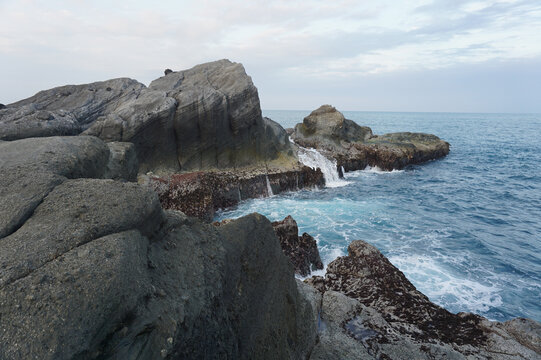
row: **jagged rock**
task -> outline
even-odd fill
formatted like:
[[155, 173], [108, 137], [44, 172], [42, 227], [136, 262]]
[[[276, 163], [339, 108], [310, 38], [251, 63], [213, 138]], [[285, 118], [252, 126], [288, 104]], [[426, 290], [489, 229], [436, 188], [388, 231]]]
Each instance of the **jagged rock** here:
[[401, 169], [410, 164], [415, 164], [442, 157], [447, 155], [449, 151], [449, 144], [434, 135], [408, 132], [387, 134], [379, 136], [373, 135], [370, 128], [361, 126], [350, 120], [344, 118], [342, 114], [330, 105], [324, 105], [315, 110], [291, 131], [290, 137], [298, 144], [304, 147], [316, 148], [327, 157], [336, 159], [339, 171], [343, 167], [345, 171], [350, 171], [363, 169], [367, 166], [378, 167], [384, 170]]
[[321, 260], [315, 239], [307, 233], [303, 233], [301, 237], [298, 234], [298, 227], [296, 222], [291, 216], [287, 216], [283, 221], [277, 221], [272, 223], [273, 227], [280, 242], [284, 254], [289, 258], [292, 263], [296, 273], [302, 276], [306, 276], [310, 274], [313, 269], [323, 269], [323, 264]]
[[[517, 319], [503, 323], [491, 322], [477, 315], [466, 313], [453, 314], [429, 301], [427, 297], [418, 291], [375, 247], [359, 240], [351, 243], [348, 249], [349, 255], [335, 260], [328, 265], [323, 287], [319, 278], [311, 281], [325, 291], [323, 296], [322, 315], [324, 330], [320, 332], [320, 342], [311, 354], [313, 359], [331, 358], [335, 356], [346, 359], [354, 358], [429, 359], [438, 358], [461, 359], [469, 358], [492, 359], [533, 359], [540, 356], [541, 324], [531, 320]], [[366, 354], [365, 358], [356, 354]]]
[[0, 110], [4, 109], [7, 107], [5, 105], [0, 103]]

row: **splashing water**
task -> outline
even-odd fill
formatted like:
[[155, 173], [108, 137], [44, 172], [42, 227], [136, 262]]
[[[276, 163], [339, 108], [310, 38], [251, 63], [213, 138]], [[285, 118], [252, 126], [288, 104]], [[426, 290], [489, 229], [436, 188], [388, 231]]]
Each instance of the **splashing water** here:
[[270, 183], [268, 176], [267, 174], [266, 176], [267, 193], [267, 194], [270, 198], [271, 197], [274, 195]]
[[336, 160], [330, 160], [323, 155], [315, 149], [311, 148], [304, 148], [299, 146], [299, 154], [298, 152], [299, 159], [303, 164], [314, 169], [320, 168], [324, 176], [326, 187], [342, 187], [350, 183], [341, 179], [340, 178], [337, 169], [337, 165]]

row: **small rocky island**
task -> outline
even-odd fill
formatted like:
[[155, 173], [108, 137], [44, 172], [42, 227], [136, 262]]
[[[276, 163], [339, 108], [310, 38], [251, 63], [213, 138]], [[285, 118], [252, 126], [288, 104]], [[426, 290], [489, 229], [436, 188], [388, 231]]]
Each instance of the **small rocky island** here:
[[170, 71], [147, 86], [128, 78], [44, 90], [30, 98], [0, 108], [0, 359], [427, 359], [450, 358], [533, 359], [541, 357], [541, 325], [533, 320], [516, 319], [503, 323], [492, 322], [473, 314], [452, 314], [427, 300], [377, 249], [362, 241], [351, 242], [348, 255], [329, 263], [326, 275], [299, 281], [294, 274], [305, 276], [322, 267], [316, 242], [309, 234], [300, 234], [292, 217], [273, 223], [258, 214], [211, 224], [215, 209], [236, 205], [240, 200], [326, 184], [321, 170], [306, 166], [298, 159], [303, 147], [313, 147], [337, 163], [335, 168], [350, 171], [370, 165], [389, 170], [447, 155], [450, 145], [432, 135], [403, 133], [374, 136], [369, 128], [359, 126], [328, 105], [316, 110], [290, 133], [261, 114], [257, 90], [241, 64], [221, 60], [178, 72]]

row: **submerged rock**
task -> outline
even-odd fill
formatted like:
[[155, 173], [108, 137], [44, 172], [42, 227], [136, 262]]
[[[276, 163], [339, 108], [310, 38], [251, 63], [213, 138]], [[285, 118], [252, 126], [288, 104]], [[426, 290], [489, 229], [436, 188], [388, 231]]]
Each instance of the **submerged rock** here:
[[273, 227], [280, 242], [283, 252], [291, 261], [296, 273], [302, 276], [306, 276], [310, 274], [313, 269], [322, 270], [323, 266], [315, 239], [307, 233], [303, 233], [301, 237], [298, 234], [298, 229], [296, 221], [291, 216], [287, 216], [283, 221], [277, 221], [272, 223]]
[[313, 351], [312, 358], [321, 359], [339, 353], [341, 358], [356, 358], [358, 352], [369, 357], [398, 359], [407, 358], [423, 359], [442, 358], [462, 359], [468, 357], [487, 359], [533, 359], [541, 356], [541, 324], [531, 320], [517, 319], [503, 323], [491, 322], [477, 315], [469, 313], [453, 314], [433, 303], [413, 286], [399, 270], [395, 267], [374, 247], [363, 241], [353, 241], [348, 248], [348, 256], [338, 258], [329, 264], [324, 279], [318, 278], [307, 281], [323, 292], [322, 320], [326, 325], [324, 330], [320, 332], [320, 342]]
[[420, 133], [411, 133], [407, 132], [387, 134], [379, 136], [372, 134], [372, 130], [368, 127], [358, 125], [354, 122], [344, 118], [343, 114], [330, 105], [324, 105], [315, 110], [291, 131], [290, 137], [298, 144], [304, 147], [316, 148], [329, 158], [335, 158], [339, 170], [343, 167], [345, 171], [349, 171], [365, 169], [367, 166], [378, 167], [383, 170], [401, 169], [410, 164], [415, 164], [442, 157], [447, 155], [449, 151], [449, 144], [433, 135]]

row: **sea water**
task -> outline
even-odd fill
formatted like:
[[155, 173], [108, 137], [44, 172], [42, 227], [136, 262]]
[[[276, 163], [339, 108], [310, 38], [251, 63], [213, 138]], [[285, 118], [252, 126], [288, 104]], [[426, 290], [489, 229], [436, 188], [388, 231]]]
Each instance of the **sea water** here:
[[[402, 171], [383, 172], [375, 169], [346, 173], [345, 185], [281, 194], [268, 198], [243, 201], [237, 207], [218, 213], [217, 219], [237, 217], [258, 211], [273, 221], [292, 215], [296, 220], [301, 232], [308, 232], [316, 238], [325, 265], [337, 257], [347, 254], [347, 244], [356, 239], [365, 240], [380, 249], [407, 277], [416, 287], [433, 301], [453, 312], [469, 311], [500, 321], [519, 316], [541, 320], [541, 114], [491, 114], [344, 112], [345, 117], [372, 128], [375, 134], [404, 131], [433, 133], [451, 144], [451, 152], [446, 158], [408, 167]], [[307, 115], [309, 111], [263, 111], [265, 115], [287, 127], [292, 127]]]

